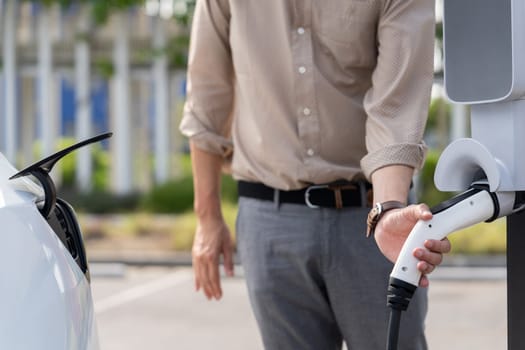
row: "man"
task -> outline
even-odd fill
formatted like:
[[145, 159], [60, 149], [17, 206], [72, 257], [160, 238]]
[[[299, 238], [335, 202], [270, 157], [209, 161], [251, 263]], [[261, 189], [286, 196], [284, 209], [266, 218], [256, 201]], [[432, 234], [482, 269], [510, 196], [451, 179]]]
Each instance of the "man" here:
[[[239, 215], [237, 221], [237, 245], [245, 272], [251, 302], [266, 349], [340, 349], [343, 339], [349, 349], [382, 349], [385, 343], [387, 319], [386, 296], [388, 276], [395, 260], [406, 237], [417, 220], [432, 218], [425, 205], [405, 206], [413, 172], [423, 164], [425, 147], [421, 139], [426, 119], [433, 73], [434, 1], [428, 0], [198, 0], [193, 23], [188, 72], [188, 98], [180, 131], [190, 138], [194, 176], [195, 204], [198, 223], [193, 249], [196, 290], [202, 289], [208, 299], [222, 296], [218, 264], [222, 254], [227, 275], [233, 275], [232, 240], [221, 214], [219, 188], [221, 167], [230, 162], [233, 175], [239, 182]], [[426, 309], [426, 291], [419, 288], [404, 319], [399, 349], [426, 349], [423, 326]], [[417, 267], [423, 274], [420, 286], [429, 285], [425, 275], [431, 272], [450, 248], [450, 242], [446, 241], [429, 241], [413, 253], [421, 260]], [[372, 203], [381, 203], [384, 213], [368, 218], [376, 241], [365, 238], [367, 216]]]

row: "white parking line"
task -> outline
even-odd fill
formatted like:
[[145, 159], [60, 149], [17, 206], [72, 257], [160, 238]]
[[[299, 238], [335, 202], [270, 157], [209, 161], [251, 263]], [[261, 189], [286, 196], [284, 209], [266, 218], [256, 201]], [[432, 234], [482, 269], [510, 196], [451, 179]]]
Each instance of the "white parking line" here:
[[125, 304], [130, 303], [136, 300], [172, 287], [189, 282], [194, 278], [191, 270], [179, 270], [163, 277], [135, 287], [123, 291], [94, 303], [94, 307], [96, 314], [101, 314], [115, 308]]

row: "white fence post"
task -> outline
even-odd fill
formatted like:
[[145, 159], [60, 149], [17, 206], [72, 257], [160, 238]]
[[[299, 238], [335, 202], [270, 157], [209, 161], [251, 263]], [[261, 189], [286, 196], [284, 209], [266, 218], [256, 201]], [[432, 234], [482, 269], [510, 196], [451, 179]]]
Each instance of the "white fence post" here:
[[[75, 43], [75, 88], [76, 94], [75, 98], [76, 110], [76, 115], [75, 134], [77, 142], [88, 138], [92, 136], [92, 125], [91, 90], [90, 49], [87, 37], [90, 27], [89, 9], [88, 6], [83, 6], [79, 9], [77, 27], [77, 32], [78, 36]], [[92, 166], [91, 157], [91, 150], [88, 146], [77, 151], [77, 162], [76, 181], [78, 188], [85, 193], [91, 189]]]
[[18, 9], [18, 4], [17, 0], [6, 0], [5, 5], [5, 11], [3, 17], [3, 76], [5, 81], [4, 90], [4, 121], [5, 125], [2, 128], [5, 141], [5, 155], [11, 162], [15, 162], [17, 146], [17, 140], [18, 130], [17, 126], [18, 104], [18, 85], [16, 40]]
[[166, 42], [164, 22], [159, 15], [153, 19], [153, 36], [154, 48], [156, 52], [153, 68], [155, 109], [155, 131], [154, 136], [155, 170], [155, 179], [156, 183], [162, 183], [167, 181], [169, 173], [169, 110], [169, 103], [168, 98], [169, 94], [168, 71], [168, 65], [166, 53], [162, 51], [166, 49]]
[[129, 56], [129, 30], [128, 15], [125, 11], [124, 13], [118, 13], [113, 16], [115, 25], [114, 59], [114, 75], [112, 79], [113, 113], [113, 126], [114, 130], [113, 143], [114, 149], [112, 154], [113, 162], [113, 188], [116, 193], [121, 194], [129, 193], [132, 189], [132, 181], [133, 175], [131, 157], [131, 142], [130, 138], [131, 130], [130, 120], [131, 120], [129, 104], [130, 104], [130, 79]]
[[39, 125], [41, 132], [42, 150], [42, 155], [47, 155], [52, 154], [55, 148], [57, 117], [54, 112], [53, 107], [54, 98], [53, 93], [54, 89], [53, 78], [52, 55], [52, 32], [49, 27], [52, 25], [50, 9], [45, 6], [41, 6], [38, 15], [38, 97], [37, 101], [39, 120]]

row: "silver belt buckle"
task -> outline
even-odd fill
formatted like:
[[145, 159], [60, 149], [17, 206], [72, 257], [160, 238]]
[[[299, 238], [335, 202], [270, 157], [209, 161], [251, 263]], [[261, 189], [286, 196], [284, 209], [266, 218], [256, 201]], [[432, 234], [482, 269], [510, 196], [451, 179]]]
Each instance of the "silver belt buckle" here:
[[305, 202], [308, 207], [313, 209], [317, 209], [321, 207], [316, 205], [315, 205], [310, 202], [310, 191], [320, 189], [325, 189], [330, 187], [327, 185], [312, 185], [314, 186], [309, 186], [306, 190], [304, 195], [305, 197]]

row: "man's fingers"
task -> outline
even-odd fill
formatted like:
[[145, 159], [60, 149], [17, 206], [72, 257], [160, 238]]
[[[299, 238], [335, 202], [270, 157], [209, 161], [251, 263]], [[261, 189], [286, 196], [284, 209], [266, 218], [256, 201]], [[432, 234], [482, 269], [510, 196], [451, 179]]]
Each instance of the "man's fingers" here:
[[200, 287], [200, 282], [198, 277], [196, 274], [194, 278], [195, 291], [199, 292], [201, 285]]
[[424, 246], [428, 249], [435, 252], [442, 253], [449, 253], [451, 250], [451, 244], [447, 237], [446, 239], [440, 240], [429, 240], [425, 241]]
[[204, 264], [206, 279], [206, 289], [207, 293], [206, 294], [209, 299], [213, 298], [218, 299], [222, 296], [222, 292], [220, 286], [220, 280], [218, 262], [218, 257], [208, 256], [205, 259], [205, 264]]
[[[199, 269], [199, 282], [203, 287], [205, 294], [208, 299], [214, 298], [218, 300], [222, 297], [222, 291], [220, 279], [219, 263], [217, 258], [207, 257], [198, 265], [202, 268]], [[227, 275], [232, 276], [233, 274], [233, 253], [231, 249], [225, 248], [224, 255], [224, 264]]]
[[419, 283], [419, 287], [423, 288], [427, 288], [429, 285], [430, 284], [429, 281], [428, 277], [426, 275], [422, 275], [422, 276]]
[[208, 271], [210, 282], [210, 286], [211, 292], [213, 297], [218, 300], [222, 297], [222, 291], [220, 281], [219, 266], [218, 262], [216, 262], [212, 264], [208, 264]]
[[451, 249], [451, 245], [449, 240], [446, 238], [442, 240], [429, 240], [425, 241], [424, 245], [426, 249], [420, 248], [415, 248], [413, 255], [420, 260], [428, 263], [435, 266], [441, 264], [443, 260], [443, 254], [449, 253]]
[[230, 234], [228, 228], [222, 223], [217, 224], [216, 222], [206, 223], [202, 226], [198, 225], [193, 245], [192, 253], [195, 276], [195, 287], [197, 291], [202, 290], [208, 299], [220, 299], [222, 296], [222, 292], [219, 269], [220, 265], [220, 256], [224, 254], [225, 268], [227, 275], [233, 275], [233, 251]]
[[414, 214], [416, 219], [421, 220], [428, 220], [432, 218], [432, 214], [429, 208], [426, 204], [419, 204], [414, 207]]
[[234, 274], [233, 250], [230, 246], [225, 245], [223, 253], [224, 257], [224, 266], [225, 272], [227, 276], [232, 277]]
[[432, 265], [440, 265], [443, 259], [443, 255], [440, 253], [438, 253], [424, 249], [420, 248], [416, 248], [413, 253], [415, 257], [422, 261], [426, 262]]
[[425, 275], [429, 274], [433, 272], [436, 266], [428, 263], [424, 261], [420, 261], [417, 265], [417, 269], [424, 275]]
[[192, 259], [192, 263], [194, 275], [194, 285], [195, 291], [199, 291], [200, 287], [199, 277], [198, 275], [196, 261], [194, 257]]
[[207, 299], [211, 299], [214, 295], [214, 289], [212, 284], [211, 273], [209, 272], [210, 258], [203, 255], [195, 257], [193, 263], [195, 274], [195, 285], [197, 291], [202, 289]]
[[198, 267], [197, 267], [199, 278], [199, 282], [202, 288], [205, 295], [209, 300], [212, 296], [210, 285], [210, 281], [207, 270], [206, 263], [202, 261], [198, 263]]
[[416, 205], [411, 205], [405, 208], [400, 211], [401, 217], [402, 219], [415, 224], [418, 220], [429, 220], [432, 218], [432, 214], [430, 210], [427, 205], [423, 204]]

